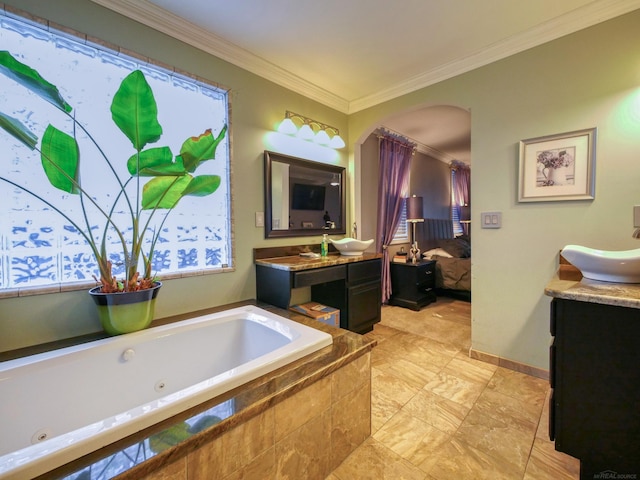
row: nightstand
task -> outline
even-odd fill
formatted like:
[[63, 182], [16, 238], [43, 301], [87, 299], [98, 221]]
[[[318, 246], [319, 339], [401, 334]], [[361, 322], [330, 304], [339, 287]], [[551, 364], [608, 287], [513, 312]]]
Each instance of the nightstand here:
[[414, 263], [399, 263], [391, 262], [390, 268], [392, 287], [392, 295], [389, 300], [389, 304], [409, 308], [417, 311], [429, 304], [436, 301], [435, 289], [435, 261], [431, 260]]

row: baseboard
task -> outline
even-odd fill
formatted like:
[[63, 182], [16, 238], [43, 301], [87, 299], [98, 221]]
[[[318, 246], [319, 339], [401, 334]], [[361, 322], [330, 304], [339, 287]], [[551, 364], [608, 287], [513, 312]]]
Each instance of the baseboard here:
[[474, 359], [522, 373], [546, 380], [549, 380], [549, 371], [543, 369], [518, 362], [491, 354], [483, 352], [470, 348], [469, 353], [469, 357]]

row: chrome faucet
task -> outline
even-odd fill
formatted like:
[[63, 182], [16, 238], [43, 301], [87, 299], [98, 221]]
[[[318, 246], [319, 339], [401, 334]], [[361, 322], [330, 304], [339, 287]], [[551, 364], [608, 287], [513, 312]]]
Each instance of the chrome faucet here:
[[357, 223], [355, 222], [353, 223], [352, 232], [352, 238], [357, 239]]

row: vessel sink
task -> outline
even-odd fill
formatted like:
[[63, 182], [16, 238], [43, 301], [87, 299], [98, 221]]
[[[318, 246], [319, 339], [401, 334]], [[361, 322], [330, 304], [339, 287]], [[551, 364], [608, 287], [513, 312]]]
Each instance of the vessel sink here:
[[364, 241], [352, 238], [344, 238], [340, 240], [336, 240], [330, 239], [331, 243], [337, 248], [341, 255], [350, 256], [354, 256], [363, 255], [364, 251], [370, 246], [371, 246], [374, 240], [372, 239]]
[[594, 249], [587, 247], [575, 245], [566, 245], [561, 252], [562, 256], [581, 271], [583, 277], [590, 279], [608, 282], [625, 283], [640, 283], [640, 249], [621, 251], [610, 251]]

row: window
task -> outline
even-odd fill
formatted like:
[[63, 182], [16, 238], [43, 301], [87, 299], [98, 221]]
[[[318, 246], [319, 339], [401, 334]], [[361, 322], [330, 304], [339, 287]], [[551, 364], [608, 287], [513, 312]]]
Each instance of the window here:
[[[164, 131], [157, 146], [169, 146], [174, 156], [187, 138], [199, 135], [209, 128], [217, 135], [229, 121], [228, 91], [196, 80], [71, 36], [56, 32], [43, 25], [5, 16], [1, 11], [0, 43], [3, 49], [36, 70], [49, 82], [58, 87], [62, 96], [72, 107], [76, 120], [83, 125], [117, 167], [120, 178], [128, 179], [126, 160], [132, 154], [131, 144], [114, 125], [110, 113], [110, 102], [122, 79], [133, 70], [141, 69], [152, 88], [158, 107], [158, 119]], [[4, 200], [0, 206], [0, 290], [94, 281], [92, 277], [99, 275], [90, 249], [74, 227], [32, 195], [4, 181], [0, 181], [0, 194]], [[220, 187], [212, 194], [204, 197], [185, 197], [169, 214], [165, 223], [151, 226], [162, 231], [154, 252], [154, 272], [163, 279], [198, 272], [224, 271], [232, 265], [230, 202], [230, 160], [228, 132], [216, 149], [215, 160], [207, 161], [198, 172], [221, 177]], [[43, 195], [56, 206], [83, 225], [78, 195], [70, 195], [51, 186], [42, 170], [39, 152], [31, 150], [0, 128], [0, 160], [4, 166], [0, 175]], [[70, 118], [5, 75], [0, 75], [0, 111], [25, 123], [41, 138], [46, 125], [51, 124], [71, 135], [74, 125]], [[85, 153], [84, 145], [89, 143], [88, 136], [80, 132], [76, 138], [80, 145], [82, 183], [101, 206], [117, 190], [109, 185], [114, 175], [91, 162], [100, 152]], [[114, 275], [120, 276], [125, 260], [113, 249]], [[92, 231], [101, 231], [103, 219], [97, 217], [90, 223]], [[115, 235], [106, 236], [107, 246], [119, 243]], [[115, 216], [129, 215], [124, 209], [113, 212]]]
[[463, 234], [463, 230], [460, 221], [460, 211], [459, 207], [456, 202], [453, 185], [455, 185], [455, 176], [456, 170], [452, 168], [451, 171], [451, 217], [453, 225], [454, 236], [459, 236]]
[[392, 244], [397, 243], [407, 243], [410, 241], [409, 236], [409, 231], [407, 222], [406, 203], [406, 197], [402, 199], [401, 215], [400, 220], [392, 241]]

